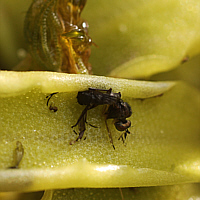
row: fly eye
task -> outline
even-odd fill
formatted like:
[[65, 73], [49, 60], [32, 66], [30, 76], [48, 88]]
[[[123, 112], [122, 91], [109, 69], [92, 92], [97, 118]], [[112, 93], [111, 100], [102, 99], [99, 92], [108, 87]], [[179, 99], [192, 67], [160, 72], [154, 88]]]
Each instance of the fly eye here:
[[127, 129], [131, 126], [131, 121], [127, 120], [123, 121], [118, 121], [114, 123], [116, 124], [114, 124], [117, 130], [119, 131], [123, 131]]

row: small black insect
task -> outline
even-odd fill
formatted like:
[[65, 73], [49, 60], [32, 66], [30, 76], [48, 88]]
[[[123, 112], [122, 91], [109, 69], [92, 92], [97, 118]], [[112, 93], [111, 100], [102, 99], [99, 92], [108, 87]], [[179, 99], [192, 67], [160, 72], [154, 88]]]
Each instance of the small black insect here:
[[16, 148], [15, 148], [13, 156], [14, 160], [14, 165], [10, 167], [7, 168], [9, 169], [18, 169], [19, 167], [19, 165], [23, 157], [24, 153], [24, 149], [22, 143], [19, 141], [17, 141], [16, 144]]
[[47, 96], [46, 95], [47, 103], [47, 107], [49, 106], [49, 109], [50, 110], [54, 110], [52, 111], [57, 112], [58, 109], [55, 105], [54, 107], [52, 103], [51, 102], [50, 107], [49, 104], [49, 102], [53, 95], [57, 94], [59, 92], [56, 92], [51, 94]]
[[[109, 90], [90, 88], [88, 90], [84, 91], [78, 92], [77, 99], [79, 104], [82, 105], [86, 105], [85, 109], [82, 112], [75, 125], [72, 126], [72, 128], [76, 127], [78, 125], [79, 130], [79, 134], [78, 138], [74, 141], [70, 143], [71, 145], [82, 138], [86, 129], [85, 126], [87, 115], [87, 111], [99, 105], [106, 105], [106, 108], [104, 112], [105, 117], [105, 121], [109, 137], [113, 147], [115, 149], [113, 142], [112, 136], [107, 124], [107, 120], [110, 119], [114, 119], [115, 121], [114, 125], [118, 131], [124, 131], [120, 137], [118, 138], [123, 140], [123, 144], [125, 141], [128, 133], [129, 135], [130, 133], [128, 129], [131, 125], [131, 123], [128, 119], [127, 121], [126, 118], [130, 117], [132, 113], [130, 105], [126, 102], [124, 102], [121, 98], [121, 93], [113, 93], [111, 87]], [[91, 124], [88, 125], [92, 126]]]

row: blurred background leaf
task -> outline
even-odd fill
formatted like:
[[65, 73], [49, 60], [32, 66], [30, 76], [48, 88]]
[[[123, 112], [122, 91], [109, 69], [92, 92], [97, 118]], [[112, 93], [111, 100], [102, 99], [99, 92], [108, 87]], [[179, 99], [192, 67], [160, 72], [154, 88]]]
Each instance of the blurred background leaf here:
[[134, 1], [130, 0], [122, 1], [118, 0], [114, 2], [103, 0], [99, 0], [95, 1], [89, 1], [84, 12], [85, 18], [88, 20], [91, 27], [90, 30], [91, 35], [94, 41], [99, 47], [92, 51], [91, 61], [93, 68], [95, 74], [108, 75], [127, 78], [146, 78], [156, 73], [167, 71], [176, 67], [187, 58], [191, 59], [195, 55], [200, 53], [200, 0], [185, 1], [181, 0], [160, 1], [156, 0], [146, 1]]
[[26, 55], [26, 50], [25, 52], [26, 46], [23, 31], [23, 26], [25, 15], [30, 5], [31, 1], [31, 0], [22, 1], [20, 0], [16, 1], [8, 0], [1, 0], [0, 3], [0, 40], [0, 69], [11, 69], [21, 61]]
[[[185, 61], [200, 53], [200, 4], [199, 0], [186, 1], [180, 0], [160, 1], [156, 0], [150, 1], [137, 1], [127, 0], [124, 2], [118, 0], [113, 3], [105, 0], [98, 0], [94, 1], [88, 1], [83, 12], [83, 18], [89, 22], [90, 26], [90, 34], [94, 41], [99, 47], [92, 47], [92, 54], [90, 60], [93, 68], [94, 74], [103, 75], [110, 75], [120, 77], [143, 79], [157, 73], [168, 71], [178, 66]], [[29, 6], [31, 1], [20, 1], [16, 3], [9, 1], [1, 0], [1, 7], [2, 12], [1, 22], [0, 41], [1, 69], [10, 69], [19, 62], [21, 55], [21, 60], [26, 53], [22, 50], [27, 47], [24, 42], [23, 31], [23, 22], [25, 13]]]

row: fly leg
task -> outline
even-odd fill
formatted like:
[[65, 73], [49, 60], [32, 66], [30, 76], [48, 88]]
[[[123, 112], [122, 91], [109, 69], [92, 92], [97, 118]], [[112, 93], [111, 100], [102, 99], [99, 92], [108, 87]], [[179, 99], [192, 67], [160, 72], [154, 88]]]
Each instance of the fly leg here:
[[[83, 136], [86, 129], [85, 124], [86, 119], [87, 115], [87, 109], [85, 113], [84, 111], [84, 114], [81, 118], [78, 123], [79, 132], [79, 136], [78, 137], [75, 141], [71, 141], [70, 144], [71, 145], [78, 141], [82, 139]], [[74, 131], [76, 134], [78, 133], [74, 130]]]
[[108, 133], [109, 139], [110, 137], [110, 143], [112, 144], [114, 151], [115, 149], [115, 145], [114, 147], [112, 136], [110, 131], [108, 127], [107, 120], [106, 118], [105, 122]]
[[[80, 116], [75, 125], [71, 126], [71, 128], [73, 128], [77, 126], [82, 119], [82, 117], [83, 119], [88, 110], [93, 108], [97, 106], [93, 104], [91, 105], [87, 105], [82, 112]], [[86, 117], [85, 119], [85, 123], [88, 123], [86, 121]]]
[[128, 129], [126, 131], [122, 133], [120, 137], [117, 139], [120, 140], [121, 139], [123, 143], [124, 144], [126, 140], [127, 136], [127, 134], [131, 134], [130, 133]]
[[[72, 141], [71, 140], [70, 145], [72, 145], [78, 141], [82, 139], [83, 136], [86, 129], [83, 129], [79, 134], [78, 138], [74, 141]], [[74, 132], [77, 134], [75, 131]]]
[[[87, 112], [90, 108], [91, 105], [87, 105], [82, 112], [75, 125], [71, 126], [71, 128], [73, 128], [77, 126], [84, 117]], [[85, 121], [84, 122], [85, 124]]]

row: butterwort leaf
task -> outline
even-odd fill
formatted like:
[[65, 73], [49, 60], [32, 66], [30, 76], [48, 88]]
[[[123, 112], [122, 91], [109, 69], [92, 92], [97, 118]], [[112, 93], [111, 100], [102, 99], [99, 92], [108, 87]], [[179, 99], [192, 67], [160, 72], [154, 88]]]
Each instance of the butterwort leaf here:
[[91, 61], [94, 73], [97, 74], [108, 75], [117, 77], [141, 79], [147, 78], [157, 73], [168, 71], [173, 69], [194, 56], [200, 53], [200, 0], [184, 1], [177, 0], [163, 1], [154, 0], [148, 1], [138, 1], [128, 0], [125, 2], [118, 0], [114, 2], [103, 0], [89, 1], [84, 12], [85, 18], [89, 21], [90, 27], [90, 35], [92, 36], [93, 40], [99, 47], [97, 48], [93, 48], [94, 53], [91, 54]]
[[[0, 71], [0, 119], [1, 123], [0, 130], [0, 182], [0, 191], [32, 191], [82, 187], [87, 188], [152, 186], [196, 182], [200, 181], [200, 173], [199, 169], [200, 159], [199, 134], [200, 130], [199, 121], [200, 116], [199, 107], [199, 91], [181, 82], [156, 82], [138, 81], [87, 75], [73, 75], [49, 72], [6, 72]], [[114, 92], [121, 92], [123, 101], [130, 103], [133, 113], [130, 118], [132, 125], [129, 129], [130, 133], [127, 137], [125, 146], [118, 138], [122, 134], [115, 129], [112, 120], [108, 120], [108, 125], [112, 134], [115, 150], [110, 143], [102, 111], [103, 107], [99, 106], [88, 111], [87, 122], [98, 127], [96, 128], [86, 125], [85, 139], [70, 145], [69, 143], [77, 138], [71, 127], [75, 124], [85, 106], [78, 105], [76, 97], [78, 91], [86, 90], [90, 87], [107, 89], [112, 88]], [[17, 140], [23, 145], [24, 155], [17, 169], [7, 169], [12, 165], [14, 152]], [[50, 103], [58, 108], [57, 112], [50, 111], [47, 106], [46, 96], [55, 92], [59, 92], [50, 99]]]

